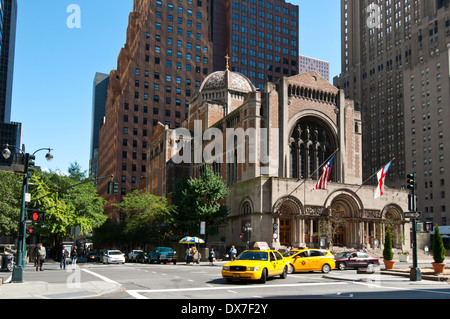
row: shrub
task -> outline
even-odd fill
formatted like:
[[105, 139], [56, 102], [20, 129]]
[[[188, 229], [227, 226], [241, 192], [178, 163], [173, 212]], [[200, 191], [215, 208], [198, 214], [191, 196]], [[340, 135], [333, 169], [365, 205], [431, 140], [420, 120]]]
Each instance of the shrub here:
[[438, 225], [435, 225], [435, 232], [433, 238], [433, 245], [432, 249], [433, 253], [433, 258], [435, 263], [443, 263], [445, 259], [445, 249], [444, 247], [442, 238], [440, 234]]
[[394, 255], [392, 251], [392, 240], [390, 230], [389, 228], [386, 232], [385, 237], [385, 241], [384, 245], [383, 256], [384, 260], [390, 261], [393, 260]]

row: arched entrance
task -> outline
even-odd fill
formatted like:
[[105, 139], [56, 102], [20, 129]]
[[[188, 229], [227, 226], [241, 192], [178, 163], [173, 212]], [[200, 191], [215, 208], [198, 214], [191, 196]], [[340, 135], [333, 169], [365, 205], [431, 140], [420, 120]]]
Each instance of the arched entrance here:
[[340, 194], [332, 201], [331, 208], [331, 212], [329, 220], [330, 227], [329, 228], [331, 233], [328, 234], [334, 246], [355, 246], [359, 241], [357, 231], [358, 224], [357, 219], [359, 210], [358, 205], [353, 197], [348, 194]]
[[273, 246], [279, 246], [279, 245], [288, 247], [293, 246], [299, 246], [295, 244], [299, 241], [299, 236], [298, 231], [299, 227], [300, 213], [302, 210], [302, 206], [299, 200], [293, 197], [288, 196], [283, 198], [279, 199], [274, 206], [273, 227], [274, 237]]

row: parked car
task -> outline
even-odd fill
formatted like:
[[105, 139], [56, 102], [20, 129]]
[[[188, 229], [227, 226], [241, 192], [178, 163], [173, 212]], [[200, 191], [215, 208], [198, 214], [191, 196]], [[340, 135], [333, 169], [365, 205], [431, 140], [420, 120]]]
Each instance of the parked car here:
[[92, 251], [88, 253], [86, 257], [87, 258], [87, 262], [93, 262], [100, 261], [100, 257], [96, 251]]
[[128, 253], [128, 260], [126, 261], [130, 262], [134, 262], [132, 261], [136, 262], [136, 257], [138, 254], [144, 252], [141, 250], [132, 250], [132, 251]]
[[258, 280], [263, 283], [265, 283], [268, 277], [273, 277], [278, 275], [283, 279], [287, 278], [288, 265], [287, 261], [278, 251], [272, 250], [246, 250], [239, 255], [235, 260], [224, 265], [222, 269], [222, 277], [226, 279], [227, 282], [232, 282], [233, 279], [240, 280]]
[[335, 263], [333, 254], [329, 250], [315, 249], [295, 249], [285, 253], [283, 256], [289, 263], [288, 268], [288, 273], [292, 273], [296, 271], [322, 271], [323, 273], [327, 273], [335, 268]]
[[103, 264], [108, 263], [120, 263], [124, 264], [125, 262], [125, 254], [118, 250], [106, 250], [104, 254], [101, 256], [101, 260]]
[[149, 263], [150, 259], [149, 258], [149, 254], [148, 254], [144, 252], [140, 252], [136, 257], [136, 259], [135, 257], [136, 262], [141, 263]]
[[164, 263], [171, 262], [175, 265], [177, 262], [177, 257], [176, 253], [172, 248], [168, 247], [156, 247], [154, 250], [149, 253], [149, 261], [150, 263], [154, 262], [159, 263]]
[[380, 266], [379, 258], [373, 257], [364, 252], [348, 251], [336, 254], [336, 267], [341, 270], [349, 268], [354, 269], [365, 268], [369, 271], [373, 271], [374, 266]]

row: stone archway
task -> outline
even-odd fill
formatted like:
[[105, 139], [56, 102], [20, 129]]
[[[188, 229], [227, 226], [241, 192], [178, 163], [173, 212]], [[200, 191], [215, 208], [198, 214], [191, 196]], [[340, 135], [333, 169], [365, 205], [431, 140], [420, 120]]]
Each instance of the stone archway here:
[[358, 203], [351, 195], [343, 193], [334, 198], [330, 207], [331, 213], [328, 220], [330, 232], [328, 236], [332, 241], [334, 246], [356, 246], [359, 242], [359, 229], [358, 222], [360, 210]]
[[300, 239], [299, 224], [300, 226], [300, 216], [303, 210], [303, 207], [300, 201], [296, 197], [288, 196], [279, 199], [274, 205], [273, 226], [274, 239], [272, 243], [274, 247], [281, 246], [297, 246]]

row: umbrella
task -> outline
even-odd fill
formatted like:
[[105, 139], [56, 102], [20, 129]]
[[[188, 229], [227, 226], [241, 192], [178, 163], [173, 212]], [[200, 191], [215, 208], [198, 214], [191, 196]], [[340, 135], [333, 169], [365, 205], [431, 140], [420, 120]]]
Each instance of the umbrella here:
[[188, 244], [200, 243], [204, 243], [204, 240], [200, 238], [196, 237], [187, 236], [183, 238], [179, 241], [179, 243]]

